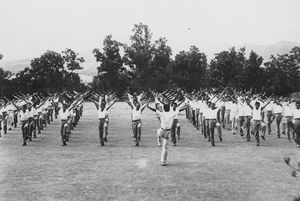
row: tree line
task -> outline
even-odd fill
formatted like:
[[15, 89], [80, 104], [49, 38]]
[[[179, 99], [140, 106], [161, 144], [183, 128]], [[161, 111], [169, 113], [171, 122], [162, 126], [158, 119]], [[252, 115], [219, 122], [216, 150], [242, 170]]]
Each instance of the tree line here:
[[299, 85], [299, 79], [300, 47], [295, 47], [287, 53], [282, 55], [271, 56], [269, 61], [264, 63], [263, 58], [253, 51], [246, 57], [245, 48], [237, 49], [233, 48], [219, 52], [215, 56], [209, 63], [207, 59], [207, 55], [195, 46], [191, 46], [188, 51], [181, 51], [173, 57], [171, 48], [167, 43], [167, 38], [161, 37], [153, 41], [151, 31], [147, 24], [134, 24], [129, 44], [123, 43], [113, 39], [111, 35], [106, 36], [103, 42], [103, 48], [95, 48], [92, 52], [96, 60], [100, 64], [97, 68], [97, 74], [93, 77], [93, 81], [86, 86], [81, 81], [77, 72], [82, 69], [81, 63], [85, 60], [72, 50], [67, 48], [62, 54], [52, 51], [48, 51], [39, 57], [32, 60], [30, 67], [26, 68], [18, 73], [14, 79], [9, 80], [10, 72], [0, 69], [0, 86], [6, 86], [13, 91], [20, 90], [24, 92], [43, 91], [47, 89], [51, 91], [70, 90], [74, 89], [80, 91], [89, 89], [101, 92], [114, 91], [121, 97], [125, 91], [142, 91], [150, 89], [157, 91], [162, 91], [169, 88], [179, 87], [187, 91], [191, 91], [202, 88], [221, 88], [228, 87], [240, 90], [248, 90], [252, 88], [254, 92], [259, 92], [264, 91], [268, 94], [283, 95], [300, 90]]

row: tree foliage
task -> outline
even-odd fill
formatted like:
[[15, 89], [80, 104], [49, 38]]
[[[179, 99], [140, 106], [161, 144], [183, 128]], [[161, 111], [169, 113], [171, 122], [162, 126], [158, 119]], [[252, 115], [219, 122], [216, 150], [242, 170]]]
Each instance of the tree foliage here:
[[201, 87], [205, 86], [205, 84], [206, 78], [205, 78], [207, 66], [207, 59], [205, 54], [201, 52], [200, 51], [196, 46], [191, 46], [189, 51], [185, 52], [186, 51], [181, 51], [180, 53], [175, 56], [175, 59], [174, 64], [172, 68], [172, 73], [173, 81], [176, 85], [191, 91], [194, 89], [198, 89]]
[[78, 57], [79, 54], [75, 52], [71, 49], [68, 49], [68, 48], [63, 51], [62, 52], [62, 58], [64, 59], [65, 63], [66, 66], [68, 70], [73, 72], [75, 70], [79, 70], [83, 69], [83, 66], [82, 68], [81, 63], [85, 62], [84, 58], [82, 57]]
[[271, 61], [267, 62], [264, 64], [266, 68], [265, 71], [267, 79], [266, 80], [267, 82], [265, 87], [268, 92], [280, 95], [284, 95], [292, 92], [299, 91], [298, 80], [299, 78], [298, 71], [300, 59], [300, 47], [294, 47], [288, 54], [278, 55], [277, 57], [273, 56], [271, 56]]
[[124, 62], [120, 54], [120, 48], [122, 44], [115, 40], [113, 40], [111, 35], [108, 35], [103, 42], [104, 47], [102, 52], [98, 49], [94, 48], [93, 53], [97, 62], [100, 62], [100, 66], [98, 66], [98, 74], [94, 78], [92, 83], [92, 87], [102, 92], [106, 92], [110, 90], [117, 92], [117, 94], [122, 94], [126, 89], [128, 85], [128, 74], [127, 70], [124, 66]]
[[[93, 51], [97, 61], [101, 63], [98, 69], [98, 73], [93, 79], [92, 87], [103, 91], [112, 90], [116, 91], [120, 94], [128, 87], [134, 91], [140, 91], [150, 89], [161, 91], [171, 87], [177, 86], [190, 91], [204, 87], [229, 87], [247, 90], [252, 89], [258, 93], [263, 90], [270, 94], [282, 95], [299, 90], [297, 72], [298, 66], [300, 62], [300, 48], [296, 47], [289, 53], [285, 55], [271, 56], [270, 61], [263, 64], [263, 58], [252, 50], [247, 58], [245, 48], [237, 50], [234, 47], [217, 53], [208, 65], [207, 56], [195, 46], [191, 46], [189, 50], [180, 52], [172, 59], [172, 51], [166, 38], [161, 37], [153, 42], [152, 37], [153, 36], [148, 25], [140, 23], [134, 25], [130, 39], [130, 43], [126, 44], [113, 40], [111, 36], [106, 37], [103, 43], [104, 47], [102, 53], [98, 48]], [[125, 53], [122, 57], [120, 52]]]
[[[49, 50], [39, 57], [32, 60], [30, 67], [28, 67], [16, 74], [16, 78], [12, 81], [24, 92], [49, 90], [52, 91], [59, 91], [67, 89], [80, 89], [83, 87], [78, 74], [73, 72], [69, 72], [68, 70], [74, 71], [72, 70], [72, 67], [68, 66], [68, 64], [73, 63], [71, 59], [67, 56], [63, 56], [59, 53]], [[64, 66], [66, 64], [67, 64], [68, 71]], [[72, 50], [67, 52], [73, 52]]]

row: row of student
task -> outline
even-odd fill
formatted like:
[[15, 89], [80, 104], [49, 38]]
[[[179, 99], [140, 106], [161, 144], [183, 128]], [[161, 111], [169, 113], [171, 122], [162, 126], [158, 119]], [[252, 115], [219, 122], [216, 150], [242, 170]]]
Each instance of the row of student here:
[[[214, 130], [215, 124], [218, 130], [219, 136], [221, 136], [221, 127], [232, 130], [233, 135], [238, 131], [242, 137], [246, 134], [247, 141], [250, 141], [250, 133], [255, 134], [257, 146], [260, 146], [260, 136], [264, 141], [266, 131], [271, 134], [272, 123], [275, 122], [277, 133], [277, 137], [280, 138], [287, 133], [288, 140], [294, 139], [298, 146], [300, 144], [300, 140], [298, 127], [299, 113], [299, 102], [294, 100], [283, 100], [279, 98], [271, 97], [266, 97], [260, 94], [250, 95], [246, 93], [241, 93], [227, 94], [223, 92], [219, 93], [207, 93], [186, 94], [186, 98], [188, 99], [188, 107], [186, 111], [186, 115], [197, 129], [201, 129], [202, 132], [214, 146], [214, 139], [209, 138]], [[259, 134], [261, 130], [261, 135]]]

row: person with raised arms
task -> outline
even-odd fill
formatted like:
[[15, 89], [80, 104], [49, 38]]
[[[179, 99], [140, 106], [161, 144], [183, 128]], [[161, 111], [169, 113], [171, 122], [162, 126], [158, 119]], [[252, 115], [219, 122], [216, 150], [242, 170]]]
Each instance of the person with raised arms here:
[[142, 113], [146, 107], [148, 103], [146, 101], [142, 102], [139, 102], [138, 99], [142, 100], [141, 99], [143, 98], [139, 98], [136, 96], [131, 96], [130, 94], [126, 94], [128, 95], [128, 101], [126, 98], [125, 100], [131, 108], [132, 110], [131, 115], [132, 123], [133, 137], [135, 138], [136, 146], [139, 146], [139, 143], [141, 139], [142, 119], [141, 121], [142, 115]]
[[[260, 146], [260, 137], [259, 132], [261, 128], [263, 131], [261, 137], [265, 142], [265, 137], [266, 125], [263, 120], [263, 117], [262, 112], [267, 105], [271, 102], [271, 99], [266, 102], [265, 105], [262, 105], [262, 102], [257, 99], [254, 99], [252, 102], [248, 101], [246, 101], [247, 105], [251, 108], [252, 112], [252, 125], [254, 134], [256, 139], [257, 145], [258, 146]], [[249, 137], [249, 142], [250, 140], [250, 135]], [[248, 142], [248, 139], [247, 140]]]
[[100, 146], [105, 146], [105, 143], [103, 142], [108, 142], [107, 138], [108, 132], [108, 116], [107, 112], [114, 104], [114, 103], [119, 99], [115, 98], [109, 103], [107, 98], [103, 95], [99, 97], [99, 101], [97, 102], [93, 100], [93, 102], [95, 105], [98, 111], [98, 116], [99, 124], [98, 126], [99, 132]]

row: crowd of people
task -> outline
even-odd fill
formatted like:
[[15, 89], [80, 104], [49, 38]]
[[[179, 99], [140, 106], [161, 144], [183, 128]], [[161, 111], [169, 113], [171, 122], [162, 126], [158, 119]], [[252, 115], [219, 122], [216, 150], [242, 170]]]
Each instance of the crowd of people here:
[[20, 124], [23, 141], [22, 146], [25, 146], [40, 134], [54, 119], [60, 119], [61, 123], [60, 130], [62, 146], [65, 146], [72, 129], [76, 126], [83, 112], [83, 95], [76, 92], [71, 93], [69, 92], [64, 92], [60, 94], [57, 93], [53, 94], [48, 93], [47, 96], [36, 93], [30, 95], [18, 94], [14, 94], [14, 99], [10, 100], [5, 98], [0, 101], [0, 137], [8, 133], [9, 131], [18, 127], [17, 125]]
[[[146, 107], [155, 113], [161, 126], [156, 130], [157, 146], [162, 147], [161, 158], [161, 165], [165, 167], [167, 159], [168, 143], [170, 141], [175, 147], [181, 136], [181, 127], [178, 116], [179, 113], [185, 111], [186, 117], [195, 127], [197, 132], [203, 135], [212, 146], [216, 146], [216, 137], [221, 143], [223, 140], [222, 135], [223, 129], [230, 130], [233, 135], [245, 136], [245, 138], [249, 143], [253, 134], [257, 146], [261, 146], [261, 140], [265, 141], [267, 137], [266, 132], [269, 136], [274, 133], [271, 126], [274, 121], [277, 137], [280, 138], [286, 134], [289, 141], [295, 140], [297, 146], [300, 147], [300, 102], [293, 99], [271, 96], [267, 96], [263, 93], [256, 94], [250, 90], [246, 92], [226, 88], [221, 90], [202, 89], [188, 93], [178, 89], [167, 90], [161, 93], [152, 91], [144, 92], [140, 94], [135, 94], [125, 93], [124, 97], [120, 99], [113, 93], [100, 93], [94, 92], [78, 93], [75, 91], [43, 95], [36, 93], [30, 95], [18, 94], [14, 94], [14, 99], [10, 100], [5, 98], [0, 101], [0, 136], [17, 127], [17, 124], [20, 123], [23, 140], [22, 146], [25, 146], [42, 132], [53, 120], [58, 118], [60, 121], [60, 127], [61, 145], [66, 146], [70, 136], [71, 131], [78, 123], [83, 113], [83, 105], [85, 101], [93, 102], [97, 110], [99, 125], [98, 123], [100, 145], [103, 147], [108, 140], [109, 109], [118, 101], [125, 101], [131, 109], [132, 133], [136, 147], [140, 145], [142, 134], [142, 114]], [[217, 137], [214, 135], [217, 131]]]

